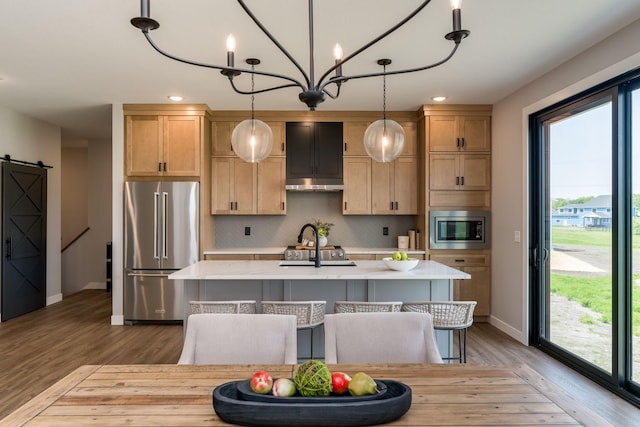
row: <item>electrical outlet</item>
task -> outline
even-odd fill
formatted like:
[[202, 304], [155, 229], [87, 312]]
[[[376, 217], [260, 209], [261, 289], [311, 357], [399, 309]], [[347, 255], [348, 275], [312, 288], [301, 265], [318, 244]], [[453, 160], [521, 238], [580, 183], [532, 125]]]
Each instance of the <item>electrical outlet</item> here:
[[248, 227], [248, 226], [244, 228], [244, 235], [246, 236], [250, 236], [251, 234], [251, 227]]
[[389, 233], [389, 228], [386, 226], [384, 226], [383, 229], [383, 235], [387, 236]]

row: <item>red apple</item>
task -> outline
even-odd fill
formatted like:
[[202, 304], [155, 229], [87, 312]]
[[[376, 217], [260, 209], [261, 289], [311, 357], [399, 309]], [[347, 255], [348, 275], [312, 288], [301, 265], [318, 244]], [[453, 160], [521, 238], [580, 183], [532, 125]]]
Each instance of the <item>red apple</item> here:
[[349, 382], [351, 381], [351, 377], [345, 373], [341, 372], [334, 372], [331, 374], [332, 384], [332, 389], [333, 393], [338, 394], [343, 394], [348, 391]]
[[259, 371], [254, 374], [250, 380], [250, 386], [252, 390], [256, 393], [261, 394], [266, 394], [270, 392], [272, 388], [273, 384], [273, 380], [271, 376], [267, 372], [263, 371]]

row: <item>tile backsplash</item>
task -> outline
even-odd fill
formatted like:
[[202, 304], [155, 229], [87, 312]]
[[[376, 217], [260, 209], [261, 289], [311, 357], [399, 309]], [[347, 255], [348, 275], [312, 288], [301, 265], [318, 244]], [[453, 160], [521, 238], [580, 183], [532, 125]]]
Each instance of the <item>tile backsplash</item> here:
[[[287, 197], [287, 216], [243, 216], [237, 215], [215, 216], [215, 248], [269, 247], [295, 245], [299, 231], [304, 224], [318, 219], [335, 224], [330, 231], [329, 244], [354, 247], [397, 247], [397, 235], [406, 235], [409, 229], [415, 228], [415, 216], [387, 216], [351, 215], [343, 216], [341, 212], [342, 192], [288, 192]], [[251, 227], [251, 235], [245, 236], [245, 227]], [[388, 227], [389, 235], [383, 235], [383, 227]], [[311, 237], [310, 228], [304, 236]]]

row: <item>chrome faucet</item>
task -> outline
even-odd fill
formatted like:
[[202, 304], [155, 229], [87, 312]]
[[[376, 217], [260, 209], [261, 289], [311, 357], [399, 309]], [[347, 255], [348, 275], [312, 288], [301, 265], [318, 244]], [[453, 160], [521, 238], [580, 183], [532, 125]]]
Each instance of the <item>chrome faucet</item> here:
[[307, 227], [311, 227], [313, 229], [315, 237], [315, 267], [318, 268], [321, 266], [321, 261], [319, 245], [319, 235], [317, 227], [312, 224], [308, 223], [303, 225], [300, 232], [298, 236], [298, 243], [302, 243], [303, 236], [304, 232]]

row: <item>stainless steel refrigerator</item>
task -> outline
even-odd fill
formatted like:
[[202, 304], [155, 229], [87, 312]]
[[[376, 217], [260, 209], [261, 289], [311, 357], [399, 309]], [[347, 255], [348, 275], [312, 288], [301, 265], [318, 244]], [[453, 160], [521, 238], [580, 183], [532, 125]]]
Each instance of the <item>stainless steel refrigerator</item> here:
[[182, 285], [166, 278], [171, 273], [198, 261], [199, 247], [199, 205], [198, 200], [199, 186], [198, 182], [126, 182], [124, 194], [125, 198], [125, 263], [124, 314], [126, 322], [141, 321], [177, 321], [183, 319], [184, 301]]

